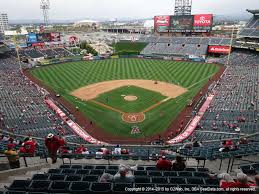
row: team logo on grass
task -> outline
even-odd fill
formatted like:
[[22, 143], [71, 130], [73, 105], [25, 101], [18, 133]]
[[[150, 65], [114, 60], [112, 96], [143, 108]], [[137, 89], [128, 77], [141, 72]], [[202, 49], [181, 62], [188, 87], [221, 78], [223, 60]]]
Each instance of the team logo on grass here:
[[138, 126], [132, 126], [131, 134], [133, 135], [134, 134], [140, 134], [141, 132]]

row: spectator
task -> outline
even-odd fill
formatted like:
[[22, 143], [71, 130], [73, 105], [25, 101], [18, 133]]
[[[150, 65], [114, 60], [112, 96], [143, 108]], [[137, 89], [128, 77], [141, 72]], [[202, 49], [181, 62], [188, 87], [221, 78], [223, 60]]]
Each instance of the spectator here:
[[[220, 187], [225, 189], [228, 188], [250, 188], [250, 187], [255, 185], [248, 182], [252, 182], [253, 181], [249, 181], [249, 179], [247, 175], [243, 173], [237, 173], [237, 181], [234, 181], [234, 180], [229, 174], [225, 173], [218, 175], [218, 179], [219, 178], [221, 179], [220, 183]], [[251, 193], [251, 191], [243, 192], [236, 191], [234, 192], [233, 190], [232, 194], [240, 194], [238, 193], [246, 194]]]
[[233, 145], [233, 141], [231, 144], [231, 141], [227, 140], [228, 141], [224, 140], [221, 145], [223, 146], [218, 150], [221, 152], [229, 152], [232, 145]]
[[85, 145], [80, 145], [80, 147], [79, 147], [75, 150], [75, 154], [82, 154], [86, 152], [87, 150], [88, 149], [83, 146]]
[[109, 155], [110, 153], [110, 152], [105, 146], [104, 144], [101, 149], [104, 156], [105, 155]]
[[134, 181], [134, 176], [132, 172], [132, 170], [137, 170], [137, 166], [131, 167], [129, 167], [125, 165], [121, 164], [119, 167], [119, 171], [115, 174], [114, 178], [114, 182], [116, 183], [118, 182], [129, 183], [133, 183]]
[[116, 155], [121, 155], [121, 149], [120, 145], [117, 145], [114, 150], [113, 154]]
[[102, 159], [103, 155], [103, 150], [102, 149], [98, 149], [95, 154], [96, 154], [96, 157], [94, 158], [98, 159]]
[[113, 182], [114, 178], [114, 176], [108, 173], [105, 173], [100, 177], [99, 182], [104, 183], [109, 182]]
[[31, 156], [35, 156], [35, 155], [37, 144], [38, 143], [31, 138], [29, 138], [29, 140], [24, 142], [20, 148], [20, 153], [27, 154]]
[[121, 154], [125, 155], [129, 154], [129, 151], [126, 149], [122, 149], [121, 152]]
[[176, 156], [176, 161], [173, 163], [172, 170], [177, 171], [183, 171], [186, 167], [186, 166], [185, 162], [181, 156]]
[[7, 147], [10, 146], [8, 147], [13, 147], [14, 148], [15, 147], [14, 140], [10, 138], [8, 143], [7, 146]]
[[168, 170], [168, 171], [172, 169], [172, 162], [168, 160], [167, 160], [165, 156], [161, 156], [163, 157], [159, 159], [156, 164], [156, 168], [159, 170]]
[[193, 147], [201, 147], [202, 146], [200, 142], [196, 141], [193, 143]]
[[192, 145], [190, 144], [185, 144], [179, 149], [186, 149], [191, 150], [192, 149]]
[[8, 137], [4, 135], [2, 135], [1, 140], [3, 142], [8, 142], [9, 141], [9, 137]]
[[69, 147], [65, 146], [61, 146], [58, 151], [61, 155], [69, 154], [71, 151], [70, 152]]
[[12, 145], [8, 145], [7, 149], [4, 153], [8, 159], [9, 163], [11, 169], [20, 168], [19, 156], [18, 154]]
[[240, 145], [244, 144], [248, 144], [248, 142], [246, 138], [240, 138], [239, 142], [237, 143]]
[[225, 146], [226, 146], [230, 147], [234, 145], [233, 141], [230, 139], [226, 141]]
[[56, 164], [57, 158], [57, 152], [61, 146], [64, 146], [64, 140], [56, 136], [55, 136], [51, 133], [50, 133], [45, 140], [45, 144], [48, 150], [49, 154], [50, 158], [51, 157], [53, 165], [55, 162]]

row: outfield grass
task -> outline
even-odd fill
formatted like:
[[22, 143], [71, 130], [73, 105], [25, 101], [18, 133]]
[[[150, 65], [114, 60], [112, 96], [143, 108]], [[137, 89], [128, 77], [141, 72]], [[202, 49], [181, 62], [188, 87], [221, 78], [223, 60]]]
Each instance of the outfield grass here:
[[126, 42], [119, 42], [113, 45], [113, 46], [115, 49], [115, 53], [119, 54], [120, 55], [134, 54], [138, 54], [146, 47], [147, 43], [135, 42], [128, 41]]
[[[127, 87], [122, 87], [103, 94], [101, 95], [97, 98], [95, 100], [112, 107], [127, 113], [136, 113], [141, 112], [160, 101], [168, 97], [163, 96], [159, 93], [145, 89], [134, 86], [128, 86], [130, 87], [125, 86]], [[125, 101], [124, 98], [125, 95], [133, 95], [139, 98], [135, 101]]]
[[[107, 132], [118, 136], [131, 137], [140, 137], [158, 134], [164, 131], [183, 109], [187, 104], [207, 82], [209, 78], [213, 76], [219, 69], [217, 66], [210, 64], [183, 62], [179, 62], [160, 60], [126, 59], [115, 59], [113, 60], [91, 61], [74, 62], [34, 69], [32, 70], [32, 74], [44, 83], [52, 88], [75, 106], [78, 106], [81, 112]], [[137, 125], [142, 129], [142, 134], [138, 135], [130, 135], [132, 124], [125, 124], [121, 119], [121, 115], [115, 112], [102, 107], [90, 101], [86, 102], [80, 100], [70, 95], [69, 93], [81, 87], [95, 83], [111, 80], [120, 80], [123, 79], [139, 79], [156, 80], [178, 84], [183, 87], [188, 89], [188, 92], [176, 98], [168, 101], [151, 110], [145, 114], [145, 121]]]

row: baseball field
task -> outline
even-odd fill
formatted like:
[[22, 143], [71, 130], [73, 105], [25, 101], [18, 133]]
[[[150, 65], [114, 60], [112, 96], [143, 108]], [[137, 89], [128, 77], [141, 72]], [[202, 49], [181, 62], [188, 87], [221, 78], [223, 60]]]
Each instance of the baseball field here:
[[221, 68], [212, 64], [185, 62], [158, 60], [134, 59], [107, 59], [109, 60], [72, 62], [68, 63], [37, 68], [31, 70], [31, 74], [45, 85], [51, 88], [63, 98], [69, 102], [91, 121], [107, 134], [112, 134], [113, 136], [125, 138], [126, 137], [137, 138], [153, 136], [164, 132], [177, 116], [208, 81]]

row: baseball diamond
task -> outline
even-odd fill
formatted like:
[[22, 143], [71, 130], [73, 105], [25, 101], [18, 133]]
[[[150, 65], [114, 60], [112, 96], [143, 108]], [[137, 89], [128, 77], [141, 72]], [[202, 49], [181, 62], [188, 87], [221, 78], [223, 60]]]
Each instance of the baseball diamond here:
[[[212, 64], [159, 60], [124, 58], [95, 61], [88, 61], [72, 62], [56, 65], [38, 68], [31, 70], [31, 74], [43, 84], [53, 90], [77, 109], [101, 131], [106, 134], [110, 134], [114, 137], [121, 138], [134, 138], [153, 137], [166, 131], [172, 123], [187, 105], [199, 92], [206, 83], [219, 71], [220, 67]], [[141, 132], [137, 134], [132, 134], [131, 131], [134, 123], [136, 122]], [[131, 97], [132, 101], [126, 100], [127, 95]], [[93, 129], [87, 131], [94, 136]]]

